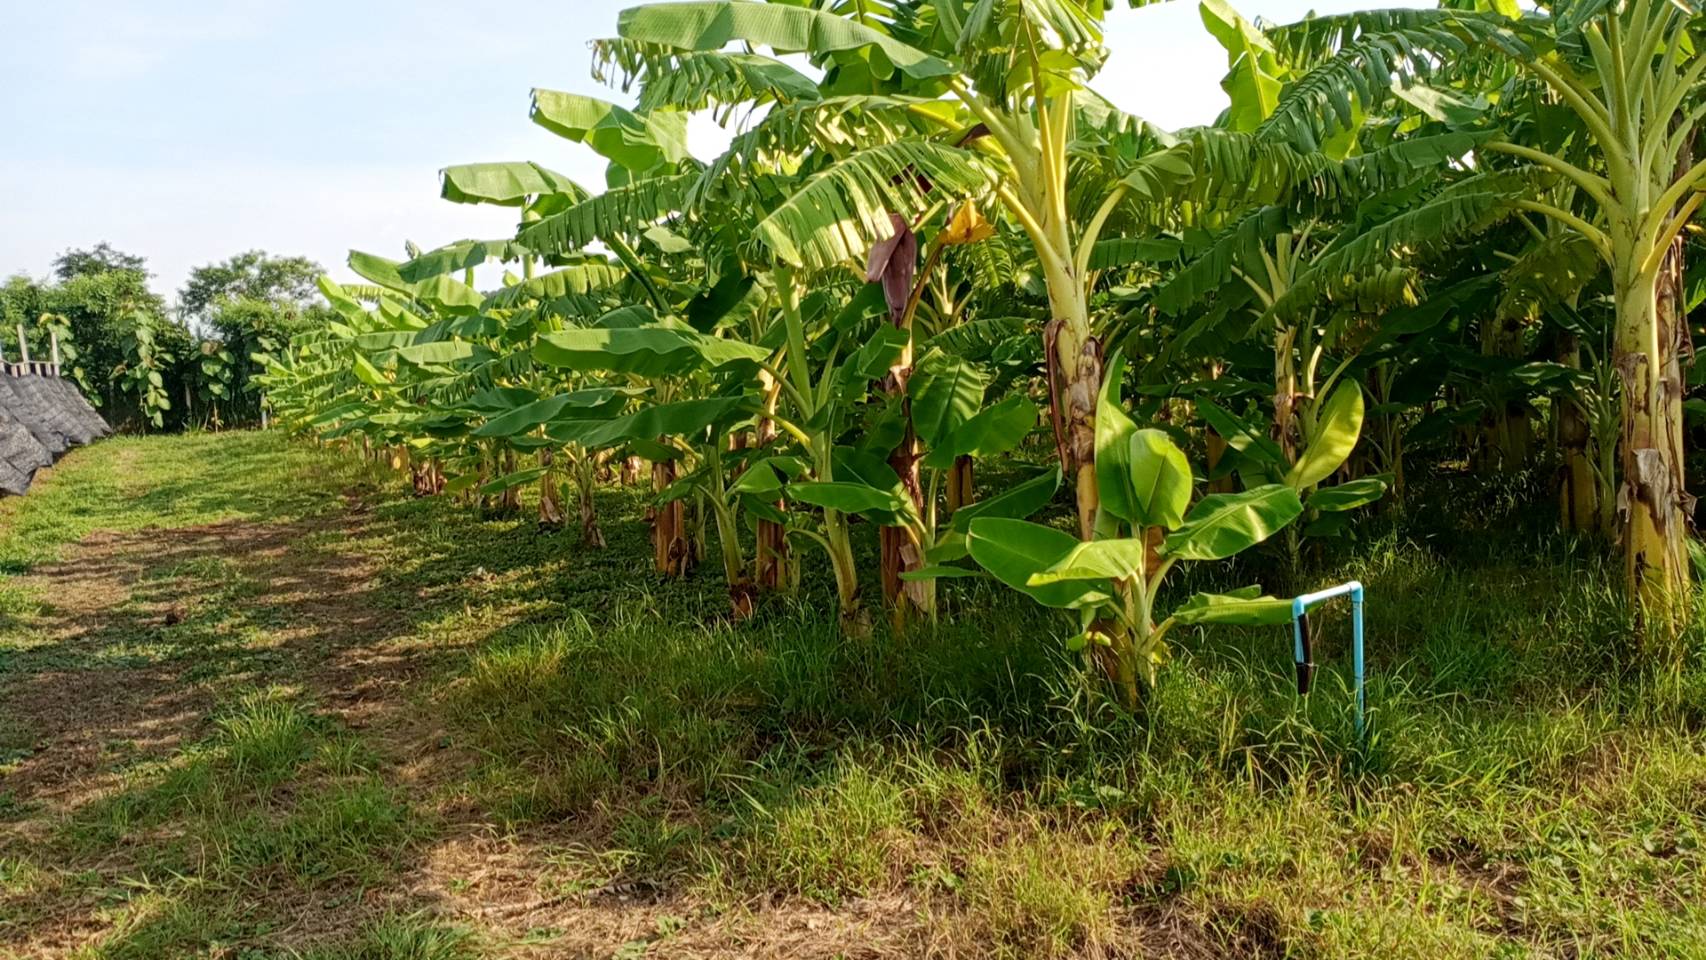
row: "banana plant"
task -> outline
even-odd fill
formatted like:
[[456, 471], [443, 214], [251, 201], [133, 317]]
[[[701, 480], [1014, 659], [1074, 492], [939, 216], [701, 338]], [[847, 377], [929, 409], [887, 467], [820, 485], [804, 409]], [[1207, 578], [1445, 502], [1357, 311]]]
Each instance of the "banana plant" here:
[[351, 254], [350, 265], [372, 284], [342, 285], [321, 277], [320, 287], [337, 318], [326, 329], [306, 331], [293, 337], [288, 349], [261, 358], [266, 372], [255, 379], [258, 387], [268, 390], [267, 403], [287, 428], [310, 430], [329, 440], [360, 436], [364, 449], [384, 451], [396, 469], [408, 469], [418, 495], [442, 492], [448, 484], [444, 462], [478, 458], [466, 449], [467, 412], [457, 407], [466, 390], [462, 382], [465, 367], [489, 362], [492, 321], [475, 313], [482, 299], [469, 285], [444, 277], [418, 282], [402, 279], [397, 262], [358, 252]]
[[1562, 329], [1559, 363], [1578, 372], [1557, 395], [1556, 427], [1562, 460], [1560, 468], [1559, 503], [1561, 524], [1564, 529], [1608, 539], [1616, 534], [1615, 502], [1620, 384], [1603, 333], [1576, 312], [1558, 310]]
[[1269, 483], [1240, 493], [1212, 494], [1193, 500], [1193, 471], [1183, 451], [1161, 429], [1140, 429], [1121, 407], [1116, 391], [1123, 365], [1117, 353], [1110, 361], [1108, 385], [1098, 406], [1096, 466], [1102, 495], [1095, 537], [1087, 542], [1055, 528], [1019, 519], [979, 517], [968, 523], [969, 555], [995, 578], [1044, 605], [1077, 611], [1078, 630], [1067, 643], [1100, 669], [1128, 709], [1137, 709], [1144, 689], [1153, 687], [1169, 655], [1166, 637], [1177, 625], [1205, 623], [1275, 624], [1290, 619], [1290, 601], [1261, 596], [1257, 587], [1226, 595], [1199, 594], [1164, 616], [1158, 611], [1161, 586], [1178, 563], [1222, 560], [1262, 542], [1293, 523], [1304, 510], [1294, 487]]
[[[1422, 262], [1507, 216], [1513, 188], [1495, 177], [1450, 175], [1448, 165], [1469, 155], [1485, 137], [1422, 125], [1410, 136], [1391, 139], [1391, 130], [1347, 123], [1337, 133], [1333, 152], [1312, 153], [1315, 171], [1276, 202], [1245, 206], [1232, 197], [1215, 211], [1224, 224], [1205, 243], [1187, 244], [1184, 261], [1154, 288], [1149, 300], [1166, 315], [1201, 310], [1200, 317], [1168, 346], [1167, 353], [1179, 353], [1208, 326], [1236, 327], [1247, 321], [1271, 341], [1271, 413], [1266, 430], [1254, 430], [1205, 397], [1197, 402], [1216, 438], [1227, 440], [1267, 483], [1289, 479], [1304, 497], [1346, 458], [1324, 456], [1333, 443], [1355, 444], [1363, 413], [1361, 390], [1345, 376], [1354, 370], [1363, 344], [1357, 341], [1392, 308], [1414, 305], [1422, 295]], [[1236, 92], [1232, 120], [1272, 124], [1280, 102], [1264, 95], [1270, 83], [1250, 78], [1251, 63], [1240, 56], [1226, 82]], [[1219, 7], [1227, 34], [1259, 53], [1256, 66], [1273, 59], [1263, 32]], [[1324, 496], [1321, 503], [1344, 509], [1378, 498], [1385, 489], [1381, 480], [1358, 481], [1358, 494]], [[1224, 372], [1224, 344], [1213, 344], [1220, 354], [1201, 358], [1217, 377]], [[1304, 461], [1331, 460], [1329, 471], [1319, 475]], [[1355, 149], [1347, 158], [1333, 154]]]
[[[788, 494], [819, 505], [830, 504], [898, 533], [904, 564], [884, 565], [883, 574], [899, 581], [887, 589], [905, 597], [905, 604], [890, 604], [891, 623], [896, 630], [905, 629], [913, 612], [933, 621], [937, 614], [936, 579], [966, 574], [953, 562], [966, 557], [966, 530], [976, 517], [1027, 517], [1047, 504], [1058, 489], [1061, 473], [1054, 467], [981, 502], [964, 504], [946, 518], [940, 511], [944, 483], [952, 479], [958, 462], [1002, 456], [1016, 448], [1038, 423], [1038, 409], [1027, 397], [1015, 393], [985, 408], [986, 373], [966, 361], [933, 351], [921, 359], [903, 397], [889, 400], [867, 426], [860, 446], [837, 449], [836, 480], [832, 483], [805, 480], [787, 485]], [[909, 425], [916, 443], [913, 462], [923, 495], [917, 497], [895, 466], [892, 455], [895, 439], [908, 433]]]
[[[781, 54], [804, 52], [827, 71], [816, 96], [825, 109], [775, 113], [822, 131], [824, 114], [839, 124], [849, 115], [870, 117], [860, 136], [841, 141], [833, 161], [766, 215], [754, 234], [780, 261], [798, 268], [823, 268], [852, 258], [898, 235], [897, 223], [913, 223], [935, 200], [893, 185], [926, 181], [948, 194], [992, 196], [1032, 242], [1045, 279], [1053, 317], [1046, 334], [1052, 360], [1050, 386], [1063, 465], [1076, 487], [1083, 530], [1088, 534], [1095, 498], [1090, 425], [1100, 374], [1100, 347], [1090, 323], [1086, 261], [1110, 215], [1129, 194], [1151, 195], [1157, 172], [1134, 174], [1135, 180], [1096, 181], [1090, 220], [1079, 224], [1067, 211], [1082, 208], [1082, 197], [1070, 194], [1068, 170], [1075, 152], [1096, 156], [1107, 143], [1084, 144], [1072, 132], [1082, 106], [1104, 120], [1112, 111], [1083, 86], [1106, 57], [1100, 42], [1103, 5], [1057, 0], [1047, 3], [933, 3], [924, 17], [921, 4], [887, 5], [881, 10], [850, 11], [721, 1], [646, 5], [623, 12], [619, 23], [620, 43], [608, 46], [634, 73], [642, 64], [652, 77], [679, 72], [735, 41]], [[1161, 164], [1169, 176], [1189, 174], [1189, 160], [1181, 155]]]
[[807, 467], [802, 479], [784, 486], [788, 499], [822, 510], [816, 529], [805, 523], [793, 523], [788, 532], [823, 547], [835, 578], [841, 625], [854, 636], [870, 630], [860, 591], [857, 562], [849, 527], [849, 516], [864, 511], [898, 511], [880, 521], [889, 526], [904, 526], [901, 516], [918, 513], [910, 495], [894, 500], [900, 481], [882, 455], [852, 450], [839, 442], [872, 385], [890, 372], [911, 340], [908, 332], [876, 319], [886, 312], [878, 287], [867, 285], [862, 293], [845, 299], [823, 289], [806, 296], [803, 278], [790, 269], [779, 270], [780, 336], [779, 364], [769, 371], [779, 389], [779, 402], [769, 418], [792, 439]]
[[[1612, 300], [1608, 275], [1589, 240], [1560, 223], [1521, 219], [1527, 245], [1498, 273], [1501, 289], [1491, 312], [1494, 321], [1525, 332], [1545, 347], [1554, 377], [1525, 377], [1530, 385], [1541, 379], [1551, 385], [1552, 437], [1558, 451], [1558, 493], [1560, 528], [1610, 541], [1615, 535], [1616, 460], [1619, 410], [1611, 338]], [[1568, 206], [1575, 188], [1566, 183], [1553, 190], [1552, 201]]]
[[[575, 442], [560, 442], [548, 436], [545, 427], [555, 416], [571, 416], [587, 419], [602, 419], [617, 415], [640, 390], [632, 387], [606, 386], [578, 387], [541, 376], [531, 376], [526, 386], [501, 386], [473, 393], [462, 405], [474, 419], [483, 420], [468, 433], [474, 441], [499, 440], [524, 449], [536, 449], [539, 465], [510, 479], [498, 478], [485, 482], [480, 489], [489, 494], [497, 483], [524, 484], [537, 479], [541, 486], [541, 520], [547, 520], [547, 497], [560, 514], [562, 474], [567, 473], [575, 491], [582, 545], [601, 549], [607, 544], [598, 522], [595, 503], [597, 451]], [[527, 342], [519, 347], [531, 353], [533, 343]], [[545, 392], [561, 389], [568, 392]]]
[[[883, 381], [894, 430], [893, 446], [884, 454], [912, 508], [904, 514], [919, 525], [883, 524], [880, 535], [880, 573], [885, 603], [898, 630], [916, 613], [935, 619], [934, 581], [905, 580], [905, 575], [922, 567], [933, 536], [938, 471], [932, 473], [928, 496], [920, 475], [920, 442], [942, 437], [954, 418], [967, 418], [980, 402], [986, 384], [980, 371], [967, 364], [950, 362], [938, 355], [938, 369], [923, 371], [926, 382], [937, 389], [912, 391], [918, 339], [914, 323], [931, 283], [945, 286], [946, 254], [951, 250], [976, 244], [994, 236], [995, 226], [983, 218], [974, 202], [960, 203], [928, 241], [922, 269], [918, 264], [920, 242], [915, 227], [896, 215], [894, 236], [873, 246], [867, 261], [866, 281], [880, 283], [891, 324], [905, 335], [900, 352]], [[965, 480], [953, 477], [955, 491], [963, 496]], [[922, 413], [930, 422], [921, 425], [914, 413]]]
[[[791, 434], [813, 483], [837, 484], [834, 428], [862, 402], [872, 376], [885, 378], [892, 393], [904, 385], [912, 348], [907, 321], [916, 305], [908, 282], [890, 283], [889, 312], [895, 327], [851, 354], [845, 348], [853, 326], [869, 320], [870, 295], [852, 305], [832, 269], [807, 269], [784, 258], [754, 261], [741, 253], [743, 242], [763, 225], [765, 207], [777, 203], [778, 184], [787, 189], [833, 173], [834, 154], [773, 148], [748, 154], [742, 146], [700, 172], [683, 163], [662, 172], [653, 170], [523, 229], [521, 241], [546, 252], [574, 249], [596, 241], [614, 245], [659, 232], [681, 230], [684, 244], [703, 247], [703, 269], [714, 275], [702, 290], [666, 290], [671, 306], [696, 313], [695, 326], [718, 325], [717, 304], [731, 299], [745, 303], [744, 335], [773, 346], [778, 356], [758, 370], [754, 385], [759, 403], [750, 436], [760, 448], [772, 445], [775, 430]], [[633, 119], [700, 106], [713, 90], [724, 102], [736, 84], [742, 99], [781, 102], [783, 95], [818, 97], [811, 81], [782, 63], [755, 56], [715, 54], [694, 57], [692, 70], [649, 72], [642, 79], [641, 109]], [[856, 571], [843, 508], [836, 503], [820, 503], [822, 523], [790, 523], [792, 535], [819, 539], [829, 552], [849, 628], [862, 630]], [[777, 536], [785, 522], [773, 508], [757, 510], [758, 581], [773, 584], [783, 576], [786, 539]], [[710, 471], [711, 486], [697, 489], [726, 529], [720, 510], [734, 507], [728, 476], [716, 482], [717, 468]], [[884, 534], [888, 570], [899, 573], [902, 529], [892, 525]], [[911, 280], [911, 257], [873, 255], [871, 264]], [[892, 456], [910, 484], [916, 484], [904, 431]], [[749, 489], [764, 489], [783, 480], [758, 473], [741, 479]], [[934, 183], [890, 188], [895, 198], [933, 192]], [[692, 460], [711, 469], [724, 457], [721, 450]], [[904, 602], [895, 577], [884, 578], [892, 600]], [[921, 491], [913, 489], [913, 514], [921, 511]], [[964, 243], [979, 234], [968, 217]], [[806, 496], [835, 489], [806, 487]], [[897, 209], [916, 212], [908, 200]], [[663, 509], [682, 500], [672, 496]]]
[[[582, 542], [597, 549], [606, 545], [595, 507], [596, 453], [573, 443], [557, 444], [539, 434], [538, 421], [525, 419], [547, 395], [568, 391], [584, 406], [598, 406], [617, 397], [615, 392], [576, 391], [574, 378], [552, 377], [532, 362], [532, 349], [540, 333], [563, 329], [565, 316], [618, 304], [625, 293], [624, 272], [593, 256], [543, 258], [514, 240], [462, 240], [422, 254], [397, 268], [403, 280], [416, 283], [492, 261], [520, 263], [521, 276], [505, 271], [503, 288], [485, 298], [479, 317], [434, 325], [436, 335], [479, 339], [499, 354], [495, 359], [461, 366], [465, 399], [461, 405], [474, 445], [503, 444], [502, 462], [487, 470], [488, 454], [477, 455], [482, 468], [464, 479], [429, 484], [432, 490], [477, 488], [480, 497], [515, 497], [522, 486], [537, 481], [539, 524], [546, 529], [567, 524], [566, 488], [573, 483]], [[522, 224], [538, 221], [542, 210], [557, 209], [587, 196], [577, 185], [532, 164], [469, 164], [442, 171], [442, 196], [456, 201], [522, 207]], [[510, 452], [532, 452], [536, 465], [517, 470]], [[561, 269], [540, 276], [535, 269], [541, 260]]]
[[1298, 405], [1301, 444], [1290, 452], [1248, 421], [1240, 419], [1206, 398], [1197, 399], [1197, 408], [1209, 426], [1227, 440], [1234, 453], [1227, 466], [1238, 471], [1247, 488], [1279, 483], [1293, 490], [1303, 501], [1310, 517], [1306, 527], [1287, 527], [1286, 549], [1293, 570], [1300, 560], [1302, 536], [1331, 536], [1342, 532], [1348, 511], [1379, 501], [1390, 485], [1391, 475], [1366, 476], [1327, 487], [1320, 486], [1348, 461], [1361, 435], [1366, 410], [1362, 386], [1353, 380], [1339, 382], [1324, 399], [1308, 398]]
[[[552, 451], [517, 443], [469, 439], [468, 430], [480, 411], [470, 406], [471, 395], [491, 396], [488, 370], [495, 367], [514, 374], [507, 357], [515, 352], [515, 339], [528, 337], [537, 311], [520, 309], [513, 291], [521, 281], [511, 276], [505, 289], [488, 297], [474, 290], [472, 267], [482, 259], [519, 256], [530, 267], [531, 260], [513, 246], [496, 248], [465, 242], [395, 263], [373, 255], [351, 254], [351, 268], [406, 305], [397, 315], [410, 319], [403, 329], [366, 360], [401, 392], [401, 405], [385, 416], [410, 470], [418, 496], [476, 488], [483, 514], [506, 517], [519, 511], [521, 485], [535, 478], [540, 479], [539, 520], [544, 526], [559, 526], [564, 520], [559, 489], [552, 471]], [[533, 452], [541, 466], [521, 470], [518, 458]], [[459, 281], [449, 276], [452, 265], [461, 267], [465, 276]]]
[[[590, 147], [610, 162], [611, 193], [599, 197], [560, 174], [532, 162], [505, 161], [456, 165], [442, 171], [441, 196], [454, 202], [520, 207], [519, 239], [458, 241], [406, 265], [410, 279], [421, 279], [492, 259], [521, 261], [524, 276], [496, 296], [494, 306], [510, 308], [530, 301], [550, 313], [572, 313], [591, 318], [622, 304], [601, 296], [628, 285], [654, 308], [667, 312], [672, 305], [663, 292], [671, 277], [638, 251], [632, 223], [609, 215], [598, 220], [599, 232], [571, 242], [548, 227], [567, 213], [606, 208], [611, 198], [669, 176], [675, 166], [691, 162], [685, 142], [685, 113], [668, 109], [634, 112], [597, 98], [538, 88], [532, 94], [531, 120], [558, 136]], [[542, 446], [537, 449], [538, 465], [522, 473], [527, 482], [540, 481], [541, 521], [561, 523], [558, 470], [568, 465], [579, 493], [583, 541], [602, 543], [593, 510], [594, 452], [571, 442], [560, 447]], [[653, 523], [654, 558], [660, 572], [684, 574], [689, 561], [684, 513], [680, 501], [666, 499], [655, 508]], [[654, 489], [660, 493], [674, 481], [675, 461], [667, 458], [653, 464]], [[596, 238], [615, 256], [615, 264], [586, 248]], [[498, 477], [485, 485], [513, 491], [516, 471], [509, 471], [510, 482]], [[535, 264], [540, 261], [559, 269], [536, 275]]]
[[[675, 199], [659, 188], [626, 203], [644, 211], [691, 208], [724, 173], [743, 174], [762, 185], [749, 193], [763, 205], [750, 235], [775, 261], [773, 289], [786, 293], [800, 274], [822, 274], [856, 259], [866, 261], [868, 279], [885, 279], [895, 326], [909, 330], [922, 287], [936, 273], [930, 260], [914, 284], [916, 233], [950, 199], [962, 202], [942, 236], [979, 234], [977, 207], [963, 201], [987, 197], [1028, 237], [1054, 317], [1044, 332], [1056, 447], [1076, 492], [1083, 534], [1089, 536], [1096, 498], [1089, 427], [1101, 377], [1101, 347], [1088, 317], [1089, 259], [1101, 231], [1128, 199], [1160, 200], [1168, 184], [1193, 177], [1190, 151], [1144, 156], [1173, 142], [1124, 116], [1081, 86], [1100, 63], [1099, 8], [1068, 1], [1049, 6], [934, 4], [939, 20], [910, 21], [926, 29], [890, 29], [906, 15], [890, 9], [867, 16], [781, 4], [713, 3], [660, 4], [626, 11], [619, 22], [620, 38], [597, 45], [598, 57], [641, 82], [643, 104], [691, 107], [701, 100], [774, 105], [769, 114]], [[922, 563], [920, 537], [904, 523], [885, 523], [884, 591], [904, 616], [909, 595], [901, 575]], [[915, 439], [904, 429], [890, 461], [913, 505], [902, 517], [919, 519], [930, 510], [915, 471]], [[791, 68], [751, 50], [807, 53], [827, 72], [815, 89]], [[842, 506], [829, 505], [825, 515], [832, 556], [841, 555]], [[888, 382], [897, 396], [911, 359], [904, 345]], [[1067, 169], [1074, 164], [1091, 174], [1069, 199]], [[1259, 168], [1242, 159], [1228, 182], [1246, 183]], [[1098, 211], [1080, 228], [1066, 212], [1086, 205]], [[846, 600], [852, 563], [835, 562]], [[814, 483], [835, 466], [818, 452]], [[750, 46], [739, 55], [723, 48], [738, 40]], [[1238, 150], [1224, 145], [1210, 155], [1231, 158]], [[968, 484], [959, 477], [951, 487], [961, 500]], [[800, 158], [780, 172], [777, 157]], [[566, 213], [555, 219], [567, 229], [575, 219]]]
[[[533, 348], [533, 359], [544, 366], [581, 373], [630, 377], [652, 385], [633, 411], [609, 418], [590, 415], [571, 393], [544, 398], [480, 429], [493, 433], [541, 427], [555, 441], [591, 452], [620, 444], [641, 445], [656, 463], [672, 463], [671, 479], [660, 488], [660, 510], [678, 506], [692, 492], [707, 496], [716, 521], [720, 554], [734, 609], [743, 614], [751, 610], [750, 583], [730, 479], [724, 464], [730, 430], [751, 414], [753, 373], [773, 352], [768, 348], [702, 333], [680, 320], [651, 317], [648, 310], [621, 308], [592, 325], [543, 334]], [[678, 564], [686, 544], [680, 539], [656, 546], [665, 565]], [[684, 456], [702, 467], [702, 472], [676, 477], [672, 464]], [[683, 389], [696, 380], [700, 390]]]

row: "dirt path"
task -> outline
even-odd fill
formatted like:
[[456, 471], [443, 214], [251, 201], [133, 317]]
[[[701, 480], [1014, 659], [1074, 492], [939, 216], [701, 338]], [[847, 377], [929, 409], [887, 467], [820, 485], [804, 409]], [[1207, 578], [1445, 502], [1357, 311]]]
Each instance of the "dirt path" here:
[[[385, 652], [383, 619], [363, 598], [372, 591], [371, 568], [365, 561], [340, 562], [299, 545], [329, 531], [349, 541], [360, 536], [358, 513], [337, 522], [276, 525], [236, 522], [134, 533], [99, 532], [66, 549], [63, 559], [19, 577], [17, 585], [43, 602], [22, 676], [0, 686], [11, 720], [34, 734], [33, 752], [6, 776], [6, 787], [20, 802], [62, 815], [113, 781], [110, 745], [124, 743], [133, 751], [126, 766], [168, 756], [204, 732], [218, 687], [236, 681], [277, 681], [299, 674], [315, 697], [359, 727], [369, 724], [385, 690], [403, 686], [412, 668], [406, 656]], [[245, 644], [270, 670], [250, 663], [237, 675], [200, 676], [193, 652], [156, 648], [188, 645], [201, 632], [222, 633], [227, 623], [197, 625], [209, 613], [269, 621], [264, 637]], [[234, 600], [219, 593], [244, 584], [238, 610], [208, 610]]]
[[[371, 602], [373, 568], [363, 558], [312, 546], [359, 540], [364, 512], [353, 500], [348, 514], [325, 521], [277, 524], [238, 521], [127, 533], [98, 532], [63, 550], [61, 559], [16, 578], [13, 585], [41, 602], [25, 642], [0, 682], [0, 701], [12, 758], [0, 786], [10, 809], [23, 814], [5, 825], [4, 850], [52, 850], [65, 825], [130, 784], [136, 771], [164, 764], [209, 735], [222, 696], [232, 688], [292, 684], [307, 703], [351, 729], [372, 729], [371, 747], [389, 759], [420, 755], [419, 743], [434, 736], [400, 696], [416, 670], [407, 655], [387, 649], [385, 617]], [[59, 898], [29, 924], [27, 941], [10, 944], [22, 956], [47, 956], [85, 945], [100, 932], [100, 897], [84, 895]], [[122, 846], [83, 862], [60, 863], [37, 854], [32, 862], [62, 874], [85, 868], [120, 877], [142, 866], [148, 851]], [[48, 886], [70, 893], [63, 874]]]

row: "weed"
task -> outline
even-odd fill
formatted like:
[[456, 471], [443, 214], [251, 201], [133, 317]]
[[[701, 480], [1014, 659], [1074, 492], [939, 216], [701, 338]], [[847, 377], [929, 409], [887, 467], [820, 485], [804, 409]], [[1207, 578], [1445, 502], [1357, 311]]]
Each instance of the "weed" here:
[[238, 782], [266, 785], [275, 784], [291, 772], [307, 754], [309, 747], [311, 717], [280, 690], [273, 689], [244, 695], [232, 710], [216, 720], [219, 734], [217, 741]]
[[299, 886], [310, 888], [338, 881], [372, 884], [385, 877], [396, 853], [409, 840], [424, 833], [425, 825], [416, 820], [396, 792], [377, 780], [367, 779], [308, 794], [277, 823], [258, 815], [243, 818], [224, 826], [231, 869], [248, 874], [250, 883], [256, 882], [255, 871], [277, 871]]
[[477, 952], [471, 933], [464, 928], [438, 923], [423, 915], [390, 915], [368, 924], [350, 943], [314, 949], [297, 955], [300, 960], [476, 960], [481, 954]]

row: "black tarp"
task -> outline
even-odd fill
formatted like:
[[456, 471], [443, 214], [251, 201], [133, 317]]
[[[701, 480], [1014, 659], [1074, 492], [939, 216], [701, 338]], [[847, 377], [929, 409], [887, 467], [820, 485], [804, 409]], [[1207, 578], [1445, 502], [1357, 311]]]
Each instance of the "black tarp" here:
[[0, 411], [0, 494], [21, 495], [27, 491], [35, 471], [50, 464], [53, 459], [30, 431], [7, 413]]
[[53, 429], [48, 411], [43, 408], [39, 392], [24, 382], [35, 378], [0, 374], [0, 408], [5, 410], [32, 434], [38, 443], [55, 459], [65, 451], [69, 445], [62, 433]]
[[44, 393], [55, 408], [57, 418], [63, 425], [67, 437], [73, 445], [84, 445], [104, 435], [108, 432], [105, 424], [71, 383], [59, 377], [39, 377]]
[[110, 429], [73, 384], [58, 377], [35, 372], [15, 374], [0, 370], [0, 494], [20, 495], [26, 492], [36, 471], [49, 465], [72, 446], [82, 445], [110, 433]]

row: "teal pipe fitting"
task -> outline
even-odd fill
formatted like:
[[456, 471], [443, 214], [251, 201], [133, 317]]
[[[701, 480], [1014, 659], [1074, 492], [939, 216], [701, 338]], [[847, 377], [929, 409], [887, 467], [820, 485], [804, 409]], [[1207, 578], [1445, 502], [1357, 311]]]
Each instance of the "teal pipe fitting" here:
[[1363, 739], [1365, 732], [1365, 705], [1364, 676], [1365, 672], [1363, 610], [1365, 593], [1362, 583], [1353, 580], [1333, 587], [1295, 597], [1292, 602], [1292, 613], [1294, 632], [1294, 660], [1297, 669], [1299, 695], [1308, 695], [1315, 670], [1307, 609], [1323, 601], [1349, 594], [1352, 605], [1354, 693], [1355, 703], [1355, 731], [1359, 741]]

